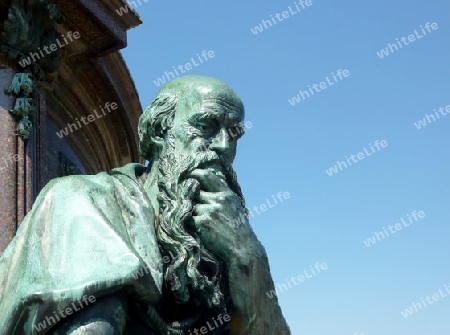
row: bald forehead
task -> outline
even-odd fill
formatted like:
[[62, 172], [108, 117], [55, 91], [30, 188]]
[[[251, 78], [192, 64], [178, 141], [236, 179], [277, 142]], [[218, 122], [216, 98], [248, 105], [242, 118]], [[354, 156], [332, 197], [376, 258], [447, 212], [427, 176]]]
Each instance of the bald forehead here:
[[168, 83], [163, 87], [157, 95], [161, 95], [169, 93], [178, 96], [178, 101], [182, 100], [194, 102], [195, 100], [199, 101], [202, 99], [209, 98], [213, 99], [218, 98], [223, 99], [227, 101], [238, 108], [243, 109], [242, 103], [240, 99], [232, 89], [225, 83], [215, 78], [193, 75], [189, 75], [187, 76], [179, 77]]
[[238, 122], [244, 119], [244, 112], [242, 106], [240, 106], [238, 102], [234, 101], [225, 97], [214, 95], [208, 95], [204, 96], [201, 103], [200, 112], [213, 113], [222, 115], [226, 119], [232, 120]]
[[191, 111], [200, 112], [206, 112], [226, 114], [226, 117], [237, 119], [244, 119], [244, 107], [239, 97], [226, 85], [221, 82], [213, 82], [209, 83], [202, 82], [184, 91], [179, 98], [180, 105], [189, 106]]
[[198, 98], [206, 102], [215, 102], [224, 106], [229, 106], [230, 109], [241, 110], [243, 109], [243, 105], [239, 97], [235, 93], [232, 89], [227, 86], [221, 83], [214, 85], [200, 85], [195, 88], [196, 94]]

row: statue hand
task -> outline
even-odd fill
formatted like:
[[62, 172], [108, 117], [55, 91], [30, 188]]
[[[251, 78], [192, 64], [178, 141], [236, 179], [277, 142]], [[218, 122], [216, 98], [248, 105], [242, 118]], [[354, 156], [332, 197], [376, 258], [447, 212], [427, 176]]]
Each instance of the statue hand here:
[[[263, 292], [269, 292], [275, 289], [270, 273], [267, 256], [249, 224], [239, 197], [229, 188], [226, 181], [210, 171], [197, 169], [190, 175], [200, 182], [199, 202], [194, 209], [193, 222], [198, 235], [207, 249], [212, 253], [223, 260], [227, 266], [228, 282], [234, 309], [233, 314], [233, 326], [231, 334], [257, 335], [262, 334], [276, 334], [291, 335], [289, 329], [282, 315], [277, 299], [268, 299]], [[237, 228], [235, 223], [239, 218], [239, 224]]]
[[248, 222], [248, 219], [239, 197], [232, 191], [224, 180], [213, 173], [206, 170], [199, 169], [192, 172], [191, 176], [199, 181], [201, 189], [198, 198], [199, 202], [195, 207], [193, 214], [193, 219], [196, 231], [206, 248], [229, 264], [230, 260], [240, 259], [251, 253], [253, 249], [259, 249], [261, 246]]

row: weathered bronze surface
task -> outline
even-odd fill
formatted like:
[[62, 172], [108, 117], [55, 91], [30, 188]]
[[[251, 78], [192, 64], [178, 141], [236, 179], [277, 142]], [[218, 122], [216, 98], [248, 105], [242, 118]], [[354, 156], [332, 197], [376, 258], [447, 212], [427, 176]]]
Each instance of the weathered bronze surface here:
[[[274, 288], [265, 251], [249, 225], [245, 201], [232, 166], [239, 136], [229, 137], [229, 128], [235, 128], [233, 134], [243, 134], [244, 107], [238, 96], [224, 82], [208, 77], [184, 76], [165, 85], [139, 120], [140, 154], [150, 162], [147, 166], [132, 164], [93, 176], [69, 176], [52, 180], [39, 195], [32, 209], [20, 226], [17, 234], [0, 259], [0, 335], [39, 334], [65, 335], [94, 334], [125, 334], [129, 335], [158, 334], [209, 334], [286, 335], [290, 333], [276, 298], [270, 299], [265, 294]], [[240, 225], [235, 225], [236, 218], [240, 218]]]

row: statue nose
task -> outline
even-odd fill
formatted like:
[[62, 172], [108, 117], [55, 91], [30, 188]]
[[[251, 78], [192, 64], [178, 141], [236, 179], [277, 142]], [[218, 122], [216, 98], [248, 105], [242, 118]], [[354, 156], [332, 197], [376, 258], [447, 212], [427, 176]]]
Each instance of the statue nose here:
[[215, 151], [219, 154], [223, 155], [228, 153], [230, 149], [229, 141], [228, 139], [228, 135], [226, 129], [222, 128], [220, 131], [213, 140], [209, 148]]

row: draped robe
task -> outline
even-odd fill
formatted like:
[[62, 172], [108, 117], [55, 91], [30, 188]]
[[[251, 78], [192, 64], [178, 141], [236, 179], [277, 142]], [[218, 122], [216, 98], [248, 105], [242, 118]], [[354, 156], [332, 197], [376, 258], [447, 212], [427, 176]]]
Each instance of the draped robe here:
[[64, 319], [58, 311], [86, 305], [82, 301], [84, 296], [99, 298], [125, 288], [132, 295], [144, 303], [153, 304], [161, 298], [163, 277], [163, 264], [155, 233], [155, 214], [149, 198], [143, 189], [142, 178], [146, 168], [139, 164], [129, 164], [124, 167], [115, 169], [110, 172], [84, 176], [71, 176], [54, 179], [41, 191], [32, 208], [19, 227], [16, 235], [0, 258], [0, 335], [40, 335], [50, 333], [53, 326]]

